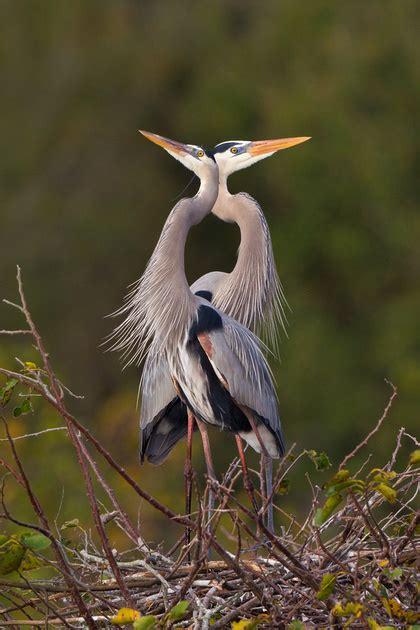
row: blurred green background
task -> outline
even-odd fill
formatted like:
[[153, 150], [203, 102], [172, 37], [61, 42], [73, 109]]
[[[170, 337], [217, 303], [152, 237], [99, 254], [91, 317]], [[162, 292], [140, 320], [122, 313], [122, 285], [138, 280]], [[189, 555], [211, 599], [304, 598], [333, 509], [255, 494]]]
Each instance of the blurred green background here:
[[[138, 135], [139, 127], [183, 141], [211, 146], [223, 140], [311, 135], [311, 142], [280, 154], [230, 178], [231, 191], [246, 190], [260, 202], [270, 225], [278, 267], [291, 308], [289, 335], [281, 344], [281, 364], [274, 364], [287, 443], [326, 451], [335, 465], [365, 435], [384, 409], [389, 393], [384, 377], [398, 386], [399, 398], [382, 431], [369, 448], [379, 465], [386, 461], [400, 425], [413, 432], [418, 421], [420, 390], [420, 215], [416, 206], [419, 184], [418, 124], [420, 107], [419, 4], [416, 0], [331, 1], [251, 0], [153, 2], [122, 0], [0, 1], [1, 98], [0, 102], [1, 172], [1, 296], [16, 300], [15, 264], [22, 266], [28, 301], [59, 374], [74, 391], [85, 394], [84, 401], [69, 401], [70, 406], [138, 480], [177, 510], [183, 510], [182, 444], [161, 469], [137, 464], [138, 420], [135, 405], [140, 370], [131, 368], [122, 373], [117, 355], [105, 354], [99, 346], [114, 324], [103, 317], [120, 306], [128, 284], [141, 276], [168, 213], [190, 178], [191, 173]], [[88, 518], [81, 478], [63, 432], [18, 443], [37, 490], [53, 516], [57, 513], [64, 493], [60, 518]], [[187, 269], [191, 281], [210, 270], [230, 270], [234, 265], [239, 236], [238, 230], [211, 217], [191, 232], [187, 249]], [[110, 476], [133, 515], [139, 513], [147, 537], [159, 540], [169, 536], [162, 520]], [[62, 424], [52, 412], [38, 407], [36, 415], [12, 421], [14, 435]], [[298, 514], [306, 509], [312, 497], [301, 466], [284, 503]], [[37, 359], [26, 340], [0, 338], [0, 363], [14, 367], [14, 357]], [[218, 470], [222, 471], [234, 453], [234, 441], [212, 432]], [[27, 508], [10, 482], [7, 501], [18, 517], [27, 516]], [[0, 329], [21, 324], [9, 307], [0, 305]], [[203, 470], [201, 451], [197, 441], [196, 467]]]

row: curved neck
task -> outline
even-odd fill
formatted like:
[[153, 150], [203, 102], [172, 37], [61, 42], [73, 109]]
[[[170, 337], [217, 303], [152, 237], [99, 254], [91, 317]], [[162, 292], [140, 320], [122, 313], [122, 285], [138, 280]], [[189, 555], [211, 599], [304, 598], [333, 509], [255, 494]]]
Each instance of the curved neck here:
[[127, 298], [127, 303], [120, 312], [126, 314], [126, 318], [115, 331], [117, 342], [113, 348], [123, 351], [129, 363], [140, 362], [151, 340], [158, 339], [162, 345], [170, 341], [176, 345], [195, 313], [197, 298], [191, 293], [185, 273], [184, 254], [186, 241], [190, 228], [201, 221], [209, 213], [216, 200], [218, 192], [218, 177], [217, 168], [210, 169], [202, 176], [199, 190], [193, 198], [183, 199], [174, 207], [166, 221], [157, 244], [144, 273]]
[[282, 297], [281, 288], [276, 269], [269, 230], [264, 214], [256, 201], [244, 192], [232, 196], [227, 189], [226, 178], [220, 176], [219, 185], [219, 195], [213, 211], [222, 220], [236, 223], [240, 227], [241, 237], [237, 260], [234, 268], [219, 288], [214, 298], [214, 304], [219, 308], [248, 327], [256, 331], [266, 322], [271, 343], [275, 346], [275, 336], [276, 320], [281, 319], [280, 313]]

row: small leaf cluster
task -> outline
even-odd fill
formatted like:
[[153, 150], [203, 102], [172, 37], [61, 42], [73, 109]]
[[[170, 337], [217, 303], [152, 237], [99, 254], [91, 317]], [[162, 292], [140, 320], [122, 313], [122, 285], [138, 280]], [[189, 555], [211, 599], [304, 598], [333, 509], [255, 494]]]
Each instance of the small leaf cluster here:
[[349, 469], [341, 469], [327, 482], [323, 486], [326, 496], [326, 500], [322, 507], [318, 508], [315, 514], [314, 521], [314, 525], [319, 527], [326, 522], [333, 512], [342, 502], [349, 493], [354, 493], [360, 495], [366, 495], [372, 491], [377, 492], [383, 496], [389, 503], [394, 504], [397, 498], [397, 493], [390, 483], [398, 474], [394, 471], [387, 471], [377, 468], [375, 468], [370, 471], [365, 480], [351, 477]]
[[[19, 383], [18, 379], [12, 378], [7, 380], [4, 386], [0, 388], [0, 406], [4, 408], [9, 402], [16, 387]], [[21, 404], [15, 407], [13, 413], [14, 417], [18, 417], [24, 415], [28, 413], [33, 412], [33, 407], [30, 398], [25, 398]], [[27, 371], [27, 367], [22, 371]]]
[[308, 456], [314, 464], [317, 471], [322, 471], [327, 469], [332, 466], [331, 462], [328, 456], [324, 451], [318, 452], [314, 450], [308, 450], [310, 451], [305, 451]]
[[182, 620], [185, 616], [187, 612], [189, 604], [187, 600], [180, 600], [169, 612], [165, 614], [163, 618], [159, 620], [157, 616], [153, 615], [141, 615], [139, 611], [129, 608], [121, 608], [115, 616], [111, 620], [112, 625], [123, 626], [129, 624], [133, 625], [134, 630], [152, 630], [156, 628], [164, 628], [169, 626], [174, 622]]
[[12, 379], [7, 380], [4, 386], [0, 388], [0, 406], [5, 407], [8, 403], [14, 390], [19, 381], [13, 377]]
[[0, 575], [6, 575], [15, 571], [27, 571], [40, 567], [42, 563], [33, 552], [38, 552], [47, 549], [51, 544], [50, 539], [41, 533], [35, 532], [26, 532], [19, 535], [14, 535], [10, 536], [4, 535], [0, 535]]

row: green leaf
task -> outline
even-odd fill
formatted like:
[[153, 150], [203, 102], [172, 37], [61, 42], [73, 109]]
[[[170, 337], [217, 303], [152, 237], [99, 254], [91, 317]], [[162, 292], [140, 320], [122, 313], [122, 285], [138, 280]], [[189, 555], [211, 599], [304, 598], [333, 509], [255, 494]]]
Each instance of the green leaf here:
[[47, 548], [51, 545], [51, 540], [42, 533], [37, 533], [28, 532], [21, 534], [20, 539], [21, 543], [27, 548], [35, 551], [39, 551], [43, 550]]
[[326, 492], [327, 497], [339, 493], [343, 490], [353, 487], [362, 490], [365, 484], [362, 480], [356, 479], [348, 479], [348, 480], [329, 486]]
[[31, 571], [39, 568], [46, 565], [41, 559], [37, 557], [29, 550], [27, 550], [19, 568], [20, 572]]
[[19, 541], [13, 538], [9, 538], [0, 545], [0, 575], [6, 575], [16, 570], [18, 570], [25, 555], [25, 548], [21, 545]]
[[15, 418], [16, 417], [27, 414], [28, 413], [33, 412], [33, 408], [32, 403], [29, 399], [25, 399], [20, 406], [14, 408], [13, 414]]
[[395, 490], [388, 485], [384, 483], [380, 483], [376, 485], [375, 490], [384, 496], [388, 502], [392, 504], [396, 502], [396, 498], [397, 494]]
[[294, 620], [287, 626], [287, 630], [305, 630], [305, 626], [304, 623], [298, 620]]
[[281, 496], [286, 495], [289, 493], [291, 484], [290, 480], [285, 478], [281, 481], [277, 490], [277, 494]]
[[70, 528], [80, 527], [79, 526], [79, 520], [80, 519], [77, 518], [64, 522], [60, 529], [63, 530]]
[[156, 616], [152, 615], [145, 615], [136, 620], [133, 625], [134, 630], [147, 630], [152, 628], [156, 626], [157, 621], [158, 621]]
[[12, 378], [7, 381], [4, 387], [0, 388], [0, 403], [2, 407], [6, 406], [10, 399], [12, 394], [13, 390], [18, 383], [19, 381], [16, 379]]
[[337, 493], [329, 497], [322, 508], [318, 508], [315, 514], [314, 521], [314, 526], [320, 527], [329, 517], [337, 506], [341, 503], [342, 499], [341, 495]]
[[26, 361], [24, 364], [27, 371], [32, 371], [37, 369], [37, 367], [35, 363], [30, 361]]
[[343, 482], [349, 479], [350, 477], [350, 471], [347, 469], [341, 469], [328, 481], [326, 482], [324, 487], [329, 487], [336, 484]]
[[420, 449], [417, 449], [411, 453], [409, 457], [409, 463], [410, 465], [414, 465], [420, 463]]
[[394, 471], [386, 471], [382, 469], [376, 468], [370, 471], [369, 475], [373, 475], [372, 480], [379, 483], [382, 482], [386, 483], [391, 479], [395, 478], [398, 474]]
[[176, 604], [169, 612], [167, 615], [167, 619], [170, 620], [176, 620], [174, 621], [180, 620], [184, 617], [188, 608], [189, 604], [190, 603], [186, 600], [182, 600]]
[[33, 408], [31, 400], [29, 398], [24, 400], [21, 406], [23, 414], [24, 413], [26, 413], [33, 412]]
[[314, 449], [306, 452], [310, 458], [315, 464], [316, 470], [321, 471], [327, 469], [331, 467], [331, 463], [326, 453], [322, 451], [323, 452], [317, 453]]
[[336, 576], [330, 573], [326, 573], [323, 577], [321, 583], [320, 588], [316, 595], [316, 598], [321, 601], [326, 599], [333, 593], [336, 581]]
[[401, 568], [398, 567], [393, 570], [386, 568], [382, 569], [385, 576], [392, 580], [397, 580], [402, 576], [403, 572]]

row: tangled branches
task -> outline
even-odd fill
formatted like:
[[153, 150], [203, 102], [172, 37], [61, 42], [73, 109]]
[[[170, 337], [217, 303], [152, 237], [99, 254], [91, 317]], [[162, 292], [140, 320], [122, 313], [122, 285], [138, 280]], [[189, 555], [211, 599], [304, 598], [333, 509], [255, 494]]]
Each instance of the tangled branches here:
[[[27, 305], [18, 268], [19, 304], [10, 304], [21, 312], [28, 328], [0, 333], [31, 336], [38, 352], [40, 365], [21, 362], [17, 371], [0, 368], [5, 381], [0, 390], [5, 439], [10, 445], [10, 458], [0, 460], [5, 475], [1, 486], [2, 518], [16, 531], [0, 537], [0, 567], [2, 595], [1, 627], [108, 627], [130, 623], [136, 628], [159, 627], [221, 628], [238, 627], [305, 628], [310, 627], [353, 628], [407, 627], [419, 621], [416, 611], [416, 548], [420, 519], [413, 506], [418, 490], [419, 451], [414, 451], [404, 470], [398, 472], [394, 468], [403, 441], [418, 442], [402, 428], [399, 432], [394, 452], [385, 466], [367, 471], [367, 462], [359, 471], [351, 472], [352, 457], [379, 431], [397, 394], [394, 386], [387, 406], [376, 426], [345, 460], [322, 489], [314, 486], [311, 507], [303, 524], [277, 506], [283, 525], [275, 536], [263, 524], [268, 500], [261, 497], [257, 514], [234, 490], [242, 471], [238, 461], [234, 460], [220, 482], [208, 479], [203, 493], [194, 478], [196, 512], [186, 516], [174, 512], [144, 490], [89, 431], [69, 411], [64, 397], [72, 393], [57, 378]], [[91, 510], [94, 531], [93, 535], [73, 521], [58, 529], [42, 505], [25, 468], [16, 437], [12, 437], [6, 412], [14, 389], [29, 394], [13, 412], [16, 416], [32, 410], [30, 394], [37, 393], [52, 407], [65, 424], [55, 429], [66, 432], [75, 452]], [[170, 521], [190, 529], [192, 536], [187, 546], [183, 536], [170, 551], [150, 547], [107, 481], [102, 466], [110, 467], [131, 489], [135, 495]], [[273, 487], [273, 497], [288, 492], [287, 475], [301, 458], [310, 455], [317, 467], [329, 467], [329, 460], [322, 454], [304, 452], [294, 458], [291, 450], [278, 466]], [[35, 522], [23, 523], [8, 511], [5, 483], [10, 476], [30, 502]], [[131, 548], [120, 553], [112, 547], [107, 528], [117, 522]], [[83, 545], [69, 546], [63, 532], [70, 527], [79, 528]], [[214, 510], [208, 518], [205, 508], [210, 489], [216, 498]], [[31, 579], [31, 570], [43, 566], [47, 577]], [[107, 507], [100, 502], [95, 489], [98, 485], [107, 497]], [[229, 543], [224, 542], [228, 528]]]

